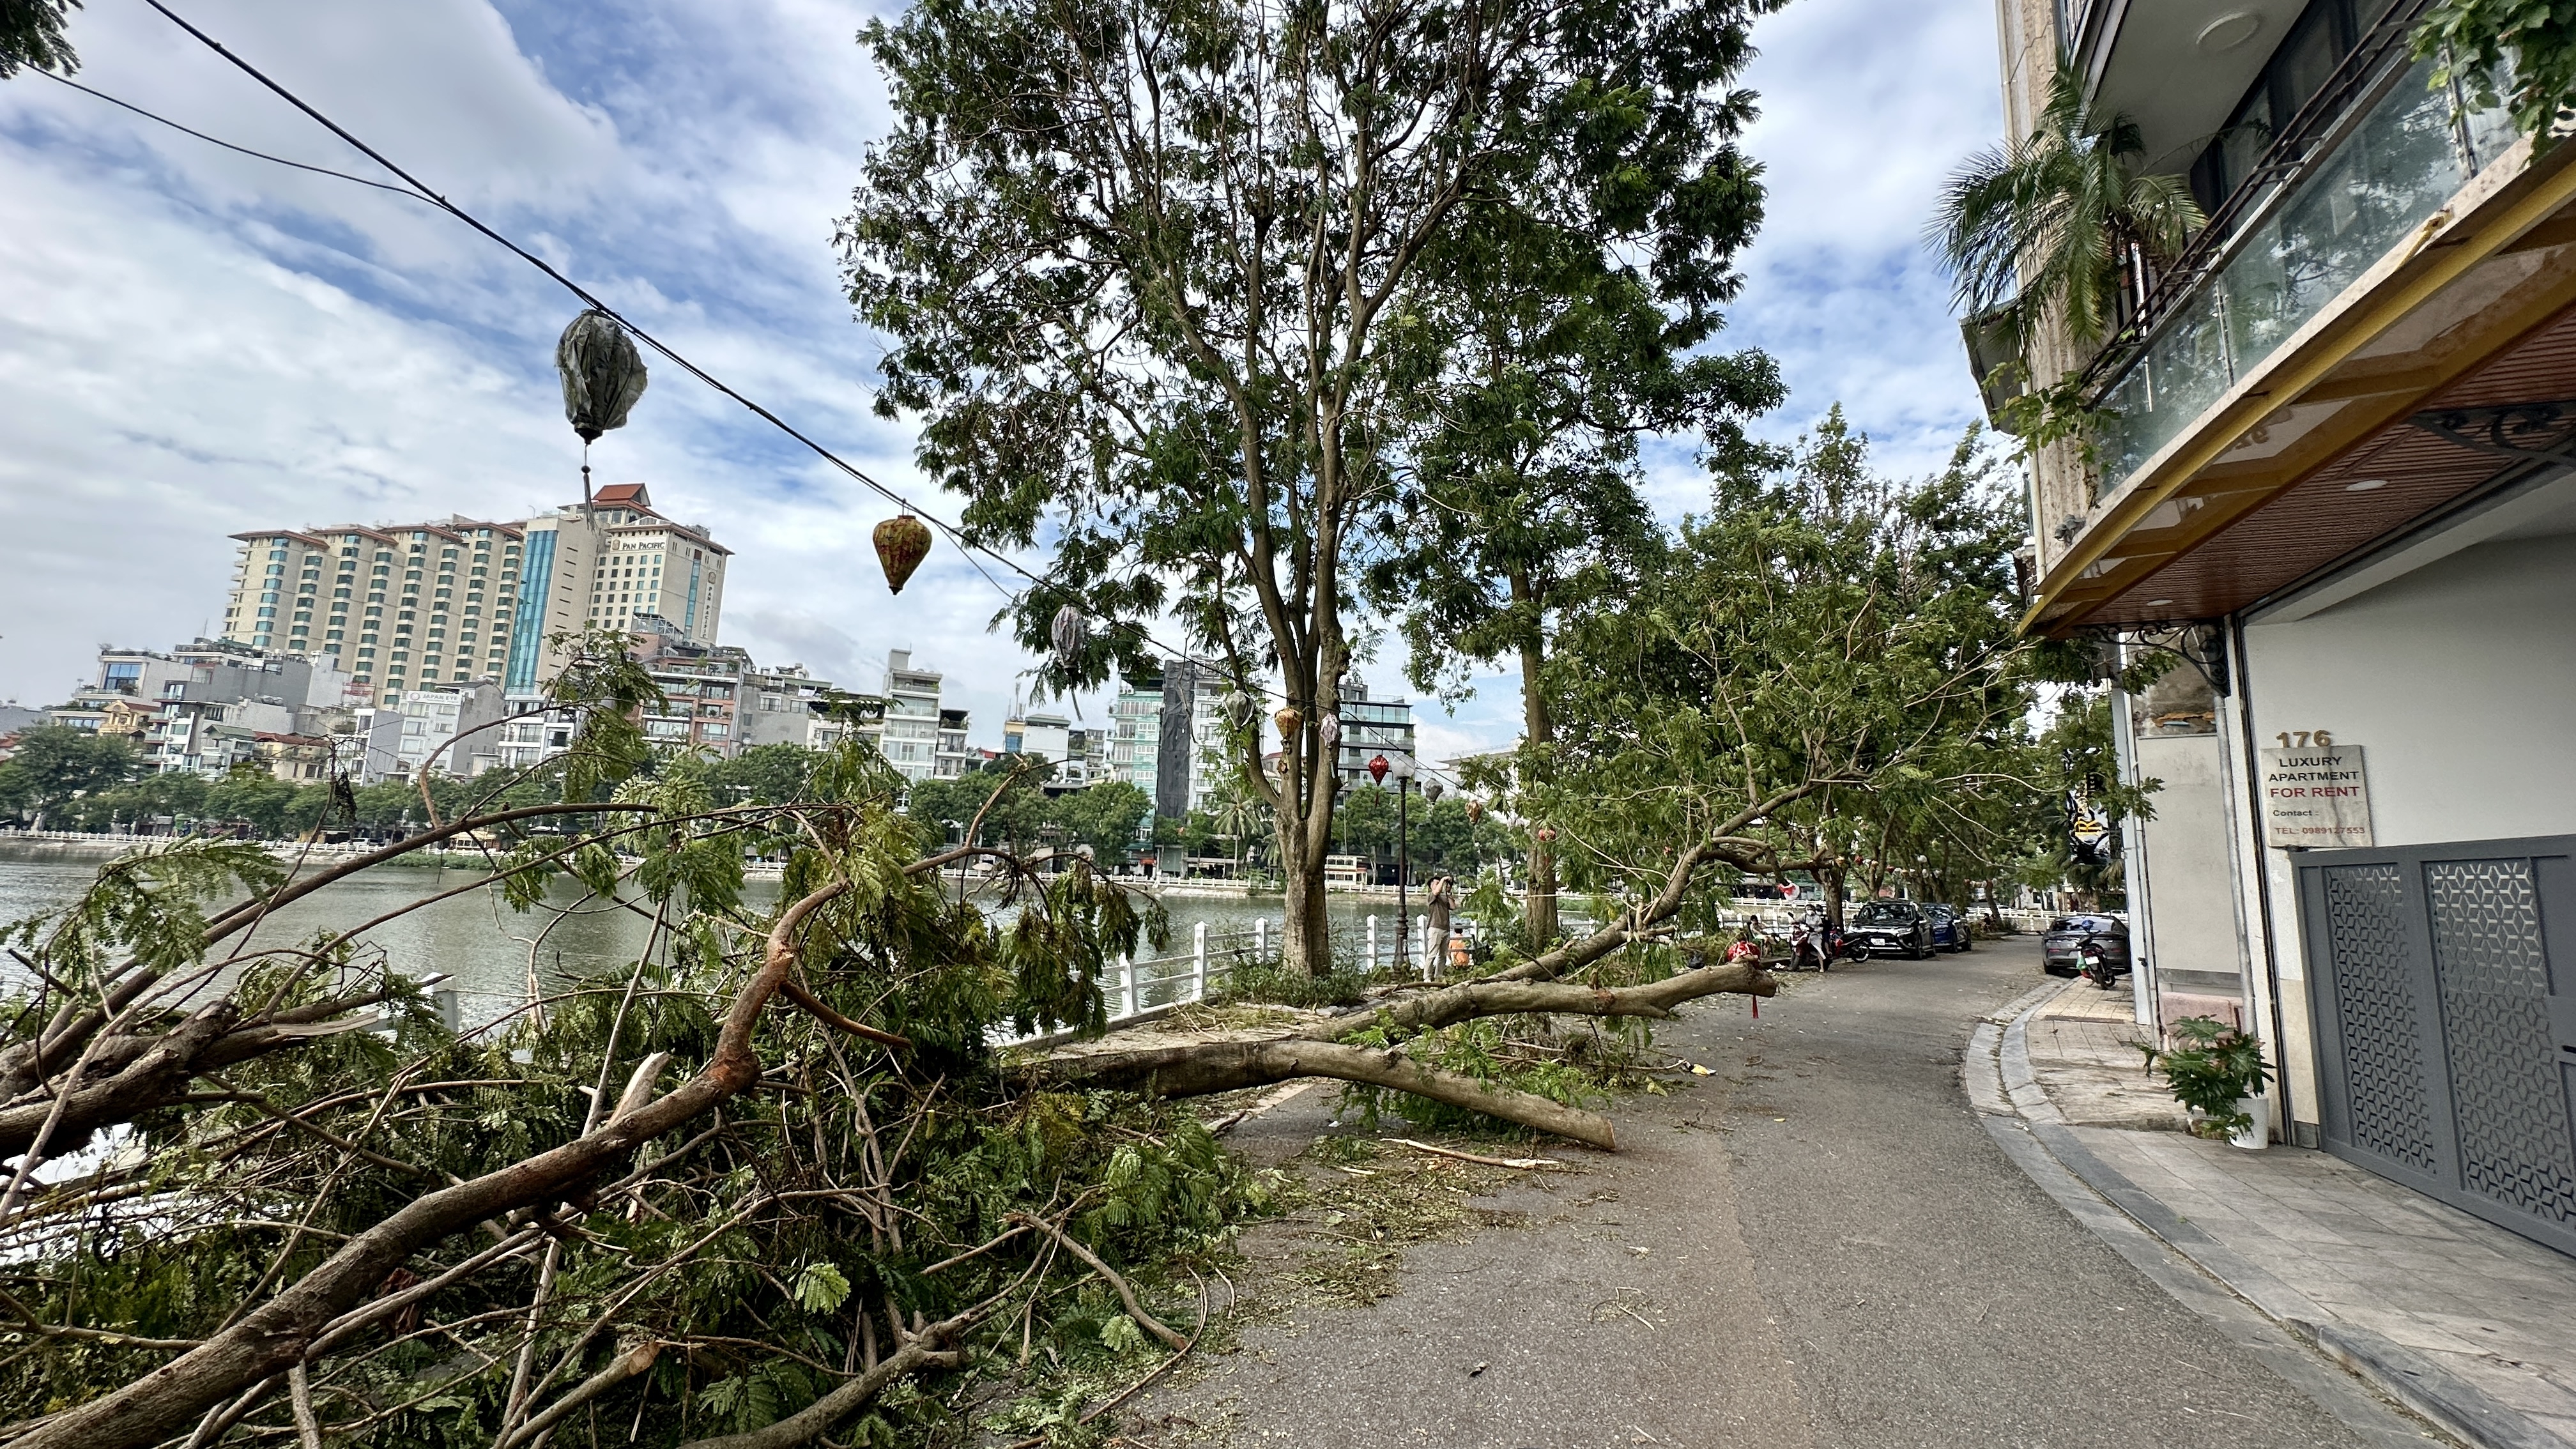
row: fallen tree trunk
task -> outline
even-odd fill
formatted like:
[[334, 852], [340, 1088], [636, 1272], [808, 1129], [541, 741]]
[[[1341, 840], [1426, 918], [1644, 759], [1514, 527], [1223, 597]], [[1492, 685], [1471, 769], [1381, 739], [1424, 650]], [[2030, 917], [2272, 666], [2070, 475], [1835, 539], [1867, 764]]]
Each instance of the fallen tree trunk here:
[[133, 1120], [139, 1114], [185, 1101], [195, 1078], [322, 1037], [375, 1025], [376, 1017], [344, 1017], [345, 1012], [384, 1000], [380, 992], [277, 1013], [244, 1024], [234, 1003], [227, 1000], [204, 1009], [165, 1032], [149, 1035], [114, 1035], [100, 1042], [81, 1072], [81, 1080], [63, 1085], [70, 1095], [56, 1116], [53, 1093], [0, 1107], [0, 1161], [34, 1149], [39, 1133], [45, 1133], [44, 1155], [59, 1159], [87, 1144], [98, 1130]]
[[1768, 997], [1777, 993], [1778, 981], [1761, 968], [1737, 963], [1717, 963], [1677, 974], [1664, 980], [1626, 988], [1604, 989], [1552, 982], [1491, 978], [1404, 997], [1334, 1016], [1299, 1034], [1311, 1039], [1332, 1040], [1380, 1021], [1405, 1032], [1429, 1030], [1473, 1018], [1497, 1015], [1554, 1013], [1669, 1018], [1675, 1006], [1712, 994], [1734, 993]]
[[1608, 1119], [1527, 1092], [1495, 1087], [1421, 1064], [1399, 1049], [1373, 1049], [1336, 1045], [1333, 1039], [1376, 1024], [1409, 1034], [1477, 1018], [1501, 1015], [1564, 1014], [1669, 1018], [1678, 1005], [1713, 994], [1775, 995], [1778, 981], [1757, 967], [1723, 962], [1636, 987], [1605, 989], [1559, 983], [1492, 980], [1467, 983], [1339, 1014], [1286, 1038], [1189, 1042], [1063, 1055], [1034, 1062], [1028, 1071], [1048, 1084], [1097, 1086], [1171, 1097], [1205, 1095], [1307, 1076], [1327, 1077], [1404, 1091], [1607, 1149], [1616, 1148]]
[[1197, 1042], [1045, 1059], [1033, 1065], [1031, 1072], [1049, 1085], [1102, 1087], [1163, 1096], [1205, 1095], [1304, 1077], [1326, 1077], [1401, 1091], [1493, 1116], [1608, 1150], [1617, 1145], [1607, 1118], [1516, 1089], [1496, 1087], [1420, 1064], [1400, 1049], [1370, 1049], [1292, 1038], [1281, 1040]]

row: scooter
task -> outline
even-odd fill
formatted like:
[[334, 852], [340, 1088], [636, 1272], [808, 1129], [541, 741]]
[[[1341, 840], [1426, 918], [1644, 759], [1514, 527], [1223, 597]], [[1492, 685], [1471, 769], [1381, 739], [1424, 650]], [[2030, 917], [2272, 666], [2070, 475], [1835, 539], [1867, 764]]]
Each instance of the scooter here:
[[2105, 992], [2113, 989], [2117, 974], [2111, 965], [2106, 951], [2098, 939], [2088, 937], [2079, 948], [2080, 975]]
[[1830, 969], [1831, 956], [1824, 944], [1824, 931], [1821, 923], [1801, 915], [1792, 925], [1790, 969], [1823, 971]]
[[1835, 959], [1847, 957], [1859, 959], [1840, 927], [1825, 920], [1820, 912], [1798, 917], [1792, 928], [1792, 969], [1829, 971]]

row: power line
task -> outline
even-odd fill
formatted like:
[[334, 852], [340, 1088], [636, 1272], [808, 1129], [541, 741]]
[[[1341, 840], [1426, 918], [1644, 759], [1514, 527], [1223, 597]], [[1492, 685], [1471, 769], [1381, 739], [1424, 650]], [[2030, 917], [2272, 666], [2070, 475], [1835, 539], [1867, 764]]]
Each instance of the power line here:
[[223, 140], [131, 103], [42, 68], [34, 68], [34, 73], [210, 144], [241, 154], [277, 164], [374, 188], [417, 201], [424, 199], [410, 189], [270, 154]]
[[[144, 2], [202, 44], [406, 184], [408, 190], [332, 171], [322, 173], [418, 197], [452, 216], [533, 267], [696, 379], [759, 417], [859, 483], [944, 533], [984, 578], [1008, 599], [1020, 595], [1002, 586], [973, 555], [982, 554], [1037, 586], [1083, 602], [1077, 593], [1033, 573], [1010, 557], [968, 538], [962, 530], [900, 495], [627, 319], [601, 299], [542, 259], [440, 194], [328, 116], [179, 15], [159, 0]], [[1175, 659], [1207, 663], [1188, 651], [1164, 644], [1140, 625], [1119, 622], [1116, 627]], [[310, 171], [323, 169], [273, 157], [188, 131], [228, 149]], [[1285, 692], [1228, 675], [1235, 688], [1285, 698]]]

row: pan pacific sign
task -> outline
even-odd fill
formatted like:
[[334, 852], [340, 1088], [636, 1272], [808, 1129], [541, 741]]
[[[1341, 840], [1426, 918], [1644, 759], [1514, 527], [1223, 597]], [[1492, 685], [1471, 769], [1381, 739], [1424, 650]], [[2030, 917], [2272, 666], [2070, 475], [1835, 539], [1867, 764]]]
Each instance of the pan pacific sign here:
[[2357, 745], [2261, 749], [2260, 759], [2267, 826], [2267, 845], [2275, 848], [2321, 848], [2366, 847], [2374, 844], [2363, 750]]

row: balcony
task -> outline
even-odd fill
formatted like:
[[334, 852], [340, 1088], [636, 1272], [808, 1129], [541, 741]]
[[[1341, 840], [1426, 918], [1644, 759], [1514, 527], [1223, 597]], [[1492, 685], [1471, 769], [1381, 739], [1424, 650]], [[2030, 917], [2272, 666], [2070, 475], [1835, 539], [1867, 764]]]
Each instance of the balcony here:
[[2392, 45], [2350, 57], [2352, 72], [2287, 129], [2238, 203], [2223, 209], [2150, 299], [2139, 328], [2096, 360], [2087, 392], [2106, 413], [2092, 495], [2096, 502], [2114, 493], [2393, 250], [2435, 224], [2447, 201], [2518, 139], [2501, 111], [2474, 112], [2455, 124], [2452, 93], [2428, 88], [2432, 63], [2407, 63], [2400, 47]]

